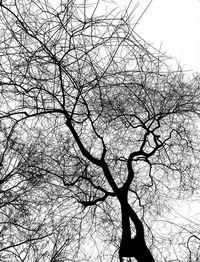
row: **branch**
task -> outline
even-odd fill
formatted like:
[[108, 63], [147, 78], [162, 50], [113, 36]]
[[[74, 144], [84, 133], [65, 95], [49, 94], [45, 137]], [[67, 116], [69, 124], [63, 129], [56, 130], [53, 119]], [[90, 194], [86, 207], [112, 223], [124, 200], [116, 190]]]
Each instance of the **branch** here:
[[96, 199], [92, 201], [82, 201], [76, 200], [83, 205], [84, 205], [84, 207], [96, 205], [98, 202], [103, 202], [109, 195], [110, 194], [105, 194], [103, 197]]
[[137, 237], [138, 235], [144, 239], [144, 229], [143, 225], [141, 221], [134, 210], [133, 209], [130, 205], [131, 204], [127, 204], [127, 207], [129, 215], [131, 219], [135, 226], [136, 232]]
[[101, 158], [100, 160], [92, 156], [89, 151], [85, 148], [79, 136], [75, 130], [71, 122], [71, 120], [69, 116], [66, 111], [65, 115], [67, 119], [66, 124], [70, 130], [80, 150], [84, 157], [85, 157], [94, 164], [102, 168], [105, 176], [109, 184], [115, 193], [118, 193], [118, 188], [111, 174], [107, 164], [104, 159]]

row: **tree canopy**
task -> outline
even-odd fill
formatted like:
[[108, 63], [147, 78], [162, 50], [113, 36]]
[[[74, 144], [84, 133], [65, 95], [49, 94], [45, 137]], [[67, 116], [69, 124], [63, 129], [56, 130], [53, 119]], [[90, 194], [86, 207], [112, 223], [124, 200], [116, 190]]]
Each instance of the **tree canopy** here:
[[0, 261], [14, 261], [54, 262], [73, 261], [121, 261], [125, 257], [131, 257], [133, 261], [143, 262], [186, 261], [198, 261], [200, 256], [199, 247], [199, 225], [187, 220], [179, 222], [173, 219], [176, 202], [190, 199], [200, 186], [199, 172], [200, 148], [199, 129], [200, 99], [200, 79], [198, 73], [189, 79], [179, 67], [173, 71], [167, 64], [168, 57], [147, 44], [135, 31], [135, 22], [132, 18], [135, 10], [132, 2], [123, 13], [113, 9], [102, 14], [98, 11], [104, 1], [91, 2], [70, 0], [61, 1], [58, 6], [53, 6], [51, 1], [12, 0], [1, 2], [0, 11], [0, 147], [1, 154], [0, 163], [1, 172], [0, 181]]

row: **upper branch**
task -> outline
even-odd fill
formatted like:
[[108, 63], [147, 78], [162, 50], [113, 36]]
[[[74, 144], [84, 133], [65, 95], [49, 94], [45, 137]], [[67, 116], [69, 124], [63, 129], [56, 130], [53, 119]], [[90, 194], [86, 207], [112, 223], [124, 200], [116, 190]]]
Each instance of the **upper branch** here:
[[92, 155], [90, 153], [85, 147], [82, 142], [79, 136], [74, 128], [68, 115], [66, 115], [67, 119], [66, 124], [70, 130], [80, 150], [84, 157], [85, 157], [94, 164], [100, 167], [101, 167], [108, 182], [114, 192], [116, 193], [118, 192], [118, 188], [112, 176], [107, 164], [104, 159], [98, 159], [96, 158]]

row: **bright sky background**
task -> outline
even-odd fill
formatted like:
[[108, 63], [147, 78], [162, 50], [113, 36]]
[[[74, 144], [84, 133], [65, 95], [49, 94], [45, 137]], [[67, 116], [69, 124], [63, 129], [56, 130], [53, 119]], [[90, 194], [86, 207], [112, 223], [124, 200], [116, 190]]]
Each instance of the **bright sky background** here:
[[[160, 50], [177, 59], [177, 62], [181, 64], [185, 70], [192, 70], [200, 72], [200, 0], [152, 0], [151, 4], [136, 28], [137, 33], [148, 42], [158, 49], [162, 46]], [[143, 11], [150, 1], [151, 0], [140, 0], [140, 7], [135, 11], [140, 14], [142, 9]], [[115, 0], [116, 4], [122, 7], [128, 4], [129, 0]], [[133, 0], [133, 4], [138, 1]]]
[[[156, 48], [161, 50], [163, 52], [177, 60], [177, 62], [182, 66], [184, 70], [191, 70], [200, 72], [200, 0], [152, 0], [151, 4], [135, 29], [138, 34], [145, 40]], [[101, 0], [100, 4], [104, 10], [110, 3], [112, 8], [119, 7], [123, 10], [129, 4], [131, 0]], [[151, 1], [151, 0], [132, 0], [131, 6], [134, 7], [138, 2], [140, 5], [134, 12], [136, 20], [142, 13]], [[86, 3], [97, 3], [97, 0], [86, 0]], [[61, 0], [49, 0], [54, 4], [58, 4]], [[79, 1], [83, 3], [83, 0]]]

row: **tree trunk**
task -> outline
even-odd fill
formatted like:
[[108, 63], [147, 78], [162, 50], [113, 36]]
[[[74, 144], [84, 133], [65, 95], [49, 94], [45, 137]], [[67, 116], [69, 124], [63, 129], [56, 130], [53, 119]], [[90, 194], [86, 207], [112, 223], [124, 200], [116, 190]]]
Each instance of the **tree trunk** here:
[[[122, 236], [120, 245], [119, 254], [120, 262], [123, 262], [123, 257], [133, 257], [139, 262], [155, 262], [155, 261], [151, 253], [146, 245], [144, 235], [144, 228], [142, 223], [135, 212], [132, 208], [128, 203], [127, 201], [121, 200], [120, 203], [121, 203], [122, 223]], [[135, 226], [136, 234], [134, 238], [131, 238], [130, 218], [131, 219]]]

